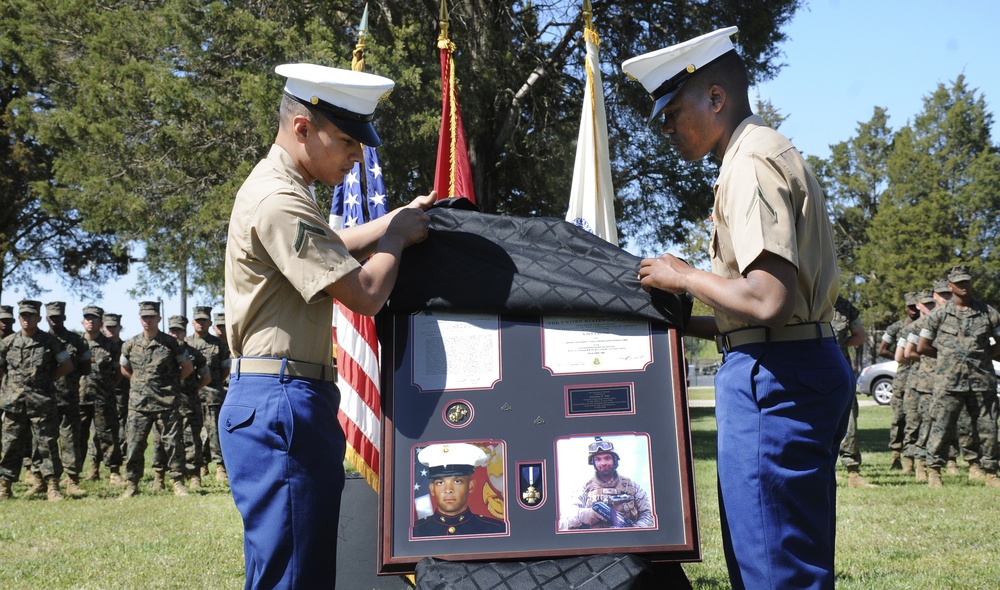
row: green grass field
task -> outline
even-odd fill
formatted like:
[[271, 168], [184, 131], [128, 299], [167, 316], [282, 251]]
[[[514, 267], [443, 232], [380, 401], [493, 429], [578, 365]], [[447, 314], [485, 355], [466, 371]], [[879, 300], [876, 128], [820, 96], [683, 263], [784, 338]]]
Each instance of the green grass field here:
[[[143, 494], [129, 502], [116, 500], [121, 488], [110, 489], [102, 482], [82, 482], [90, 496], [53, 505], [40, 496], [27, 500], [19, 496], [27, 486], [15, 483], [17, 498], [0, 503], [0, 588], [89, 589], [155, 589], [164, 588], [230, 589], [242, 587], [243, 568], [241, 522], [226, 486], [208, 477], [203, 491], [178, 499], [170, 493], [150, 494], [148, 474], [142, 484]], [[863, 474], [880, 488], [866, 490], [846, 488], [846, 477], [838, 493], [838, 535], [837, 582], [840, 589], [996, 589], [1000, 575], [1000, 493], [962, 476], [945, 476], [945, 490], [932, 490], [890, 470], [886, 444], [890, 411], [888, 407], [861, 407], [859, 431], [864, 459]], [[715, 425], [713, 408], [691, 408], [691, 416], [703, 562], [683, 565], [695, 589], [718, 589], [729, 587], [721, 546], [716, 493]], [[692, 391], [692, 399], [710, 399], [713, 392]]]

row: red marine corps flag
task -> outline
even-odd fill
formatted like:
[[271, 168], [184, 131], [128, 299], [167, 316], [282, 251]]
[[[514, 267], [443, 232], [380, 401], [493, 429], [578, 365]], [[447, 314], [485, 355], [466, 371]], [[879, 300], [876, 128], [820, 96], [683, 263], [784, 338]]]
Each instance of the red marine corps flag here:
[[440, 9], [440, 32], [438, 40], [440, 55], [442, 82], [442, 114], [434, 185], [439, 200], [454, 197], [464, 197], [475, 203], [475, 198], [468, 153], [457, 95], [453, 54], [455, 46], [448, 37], [449, 19], [445, 0], [441, 0]]
[[[347, 440], [346, 458], [377, 492], [379, 485], [379, 462], [381, 428], [379, 346], [373, 318], [355, 313], [336, 300], [334, 310], [333, 333], [336, 347], [338, 378], [341, 399], [338, 418]], [[361, 224], [386, 214], [386, 191], [376, 150], [369, 146], [364, 146], [364, 161], [356, 164], [340, 186], [335, 187], [330, 216], [330, 226], [336, 230]], [[366, 4], [359, 31], [359, 40], [353, 53], [352, 70], [359, 71], [364, 70], [364, 54], [368, 12]]]
[[592, 23], [592, 10], [590, 0], [584, 0], [583, 14], [585, 22], [584, 35], [586, 48], [585, 67], [587, 78], [570, 199], [566, 220], [617, 246], [618, 240], [614, 210], [614, 191], [611, 175], [602, 80], [599, 59], [599, 37]]

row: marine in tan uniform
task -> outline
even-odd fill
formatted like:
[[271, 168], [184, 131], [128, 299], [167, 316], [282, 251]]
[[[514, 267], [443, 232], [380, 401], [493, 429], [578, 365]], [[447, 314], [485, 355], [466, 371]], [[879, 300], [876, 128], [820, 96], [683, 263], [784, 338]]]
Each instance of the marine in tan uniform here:
[[337, 185], [362, 157], [362, 143], [374, 147], [381, 143], [371, 123], [376, 104], [393, 86], [392, 81], [378, 76], [308, 64], [289, 64], [275, 69], [286, 81], [279, 113], [279, 128], [274, 144], [237, 193], [230, 219], [225, 272], [225, 309], [229, 344], [234, 358], [228, 392], [220, 414], [220, 441], [234, 499], [243, 517], [247, 587], [331, 587], [336, 575], [336, 547], [346, 438], [337, 423], [339, 393], [332, 379], [332, 297], [358, 313], [374, 315], [385, 302], [394, 284], [402, 249], [425, 238], [429, 218], [423, 211], [437, 196], [433, 193], [371, 222], [334, 233], [313, 197], [313, 182]]
[[686, 329], [693, 336], [715, 338], [725, 361], [716, 376], [720, 501], [723, 541], [733, 588], [833, 587], [836, 524], [834, 468], [854, 391], [854, 376], [837, 345], [831, 326], [839, 278], [834, 244], [824, 194], [812, 171], [792, 144], [752, 112], [748, 95], [749, 83], [746, 68], [730, 40], [735, 26], [625, 61], [622, 69], [643, 84], [655, 102], [650, 121], [659, 119], [673, 149], [686, 161], [698, 161], [711, 153], [721, 164], [714, 189], [713, 230], [710, 246], [712, 273], [698, 270], [669, 254], [641, 261], [639, 275], [643, 288], [691, 294], [715, 310], [715, 316], [692, 318]]

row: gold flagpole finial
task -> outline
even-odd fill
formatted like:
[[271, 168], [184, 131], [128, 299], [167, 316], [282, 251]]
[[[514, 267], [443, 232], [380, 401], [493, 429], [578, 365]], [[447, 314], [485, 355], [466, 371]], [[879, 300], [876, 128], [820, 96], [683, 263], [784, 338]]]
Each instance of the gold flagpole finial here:
[[364, 52], [366, 48], [366, 38], [368, 35], [368, 6], [366, 2], [360, 25], [358, 31], [358, 41], [355, 48], [352, 53], [352, 69], [355, 71], [363, 71], [364, 67]]
[[441, 41], [449, 41], [449, 15], [447, 7], [447, 0], [441, 0], [440, 5], [440, 12], [439, 21], [440, 31], [438, 41], [439, 39], [439, 48]]
[[593, 14], [592, 5], [590, 0], [584, 0], [583, 5], [583, 13], [585, 24], [585, 29], [592, 30], [593, 26], [592, 20]]

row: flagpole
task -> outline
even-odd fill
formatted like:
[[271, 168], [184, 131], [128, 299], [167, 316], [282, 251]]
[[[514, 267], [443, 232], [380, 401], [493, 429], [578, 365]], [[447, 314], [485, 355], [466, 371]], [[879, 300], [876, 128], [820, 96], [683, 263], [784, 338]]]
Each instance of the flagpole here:
[[566, 220], [579, 226], [613, 244], [619, 245], [614, 210], [614, 189], [612, 183], [603, 90], [598, 49], [600, 40], [592, 20], [593, 12], [590, 0], [583, 0], [585, 62], [586, 81], [577, 151], [570, 191], [569, 203]]

